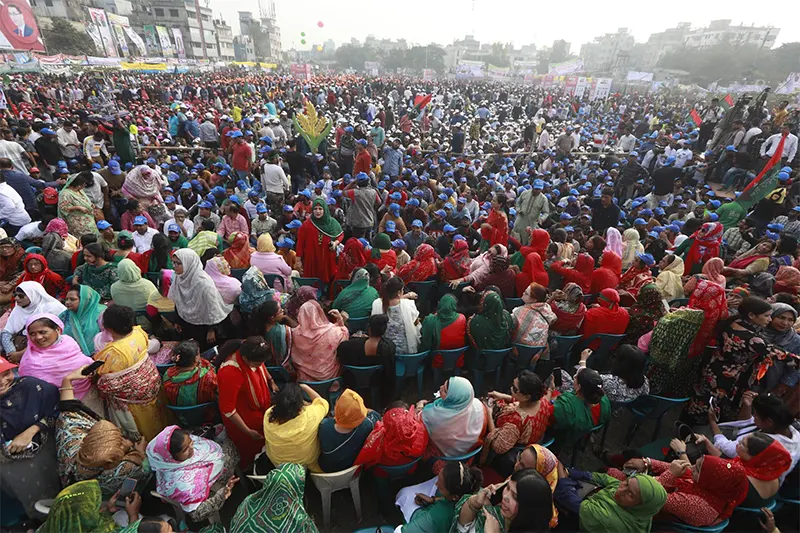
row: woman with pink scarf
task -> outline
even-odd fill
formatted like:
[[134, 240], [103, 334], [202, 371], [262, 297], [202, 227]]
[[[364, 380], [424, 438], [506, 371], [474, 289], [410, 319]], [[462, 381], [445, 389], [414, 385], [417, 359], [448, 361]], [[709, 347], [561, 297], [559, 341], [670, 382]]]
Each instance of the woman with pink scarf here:
[[329, 313], [336, 323], [331, 323], [317, 300], [311, 300], [304, 303], [299, 310], [298, 317], [299, 326], [292, 331], [293, 344], [291, 358], [298, 375], [298, 380], [305, 381], [321, 381], [331, 379], [341, 375], [340, 366], [336, 355], [339, 344], [349, 338], [349, 333], [342, 316], [338, 310], [333, 310]]
[[225, 304], [231, 305], [236, 303], [242, 291], [242, 282], [230, 275], [231, 270], [227, 261], [221, 257], [214, 257], [207, 262], [204, 270], [209, 275], [220, 294]]

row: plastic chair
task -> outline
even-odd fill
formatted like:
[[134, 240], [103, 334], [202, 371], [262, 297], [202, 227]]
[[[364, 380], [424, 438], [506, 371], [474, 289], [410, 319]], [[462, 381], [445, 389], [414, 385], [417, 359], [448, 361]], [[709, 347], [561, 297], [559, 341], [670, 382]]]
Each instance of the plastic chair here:
[[[760, 515], [762, 514], [761, 507], [755, 508], [740, 506], [735, 508], [734, 512], [740, 512], [751, 513]], [[777, 499], [773, 497], [767, 501], [763, 506], [772, 512], [777, 506]]]
[[243, 277], [245, 273], [248, 269], [244, 268], [240, 268], [238, 269], [231, 269], [230, 272], [231, 277], [232, 277], [240, 281], [242, 281]]
[[594, 340], [600, 340], [600, 346], [595, 349], [587, 361], [587, 366], [596, 369], [597, 367], [604, 368], [604, 363], [607, 363], [610, 358], [611, 351], [615, 350], [625, 336], [624, 334], [610, 334], [599, 333], [591, 335], [583, 344], [582, 347], [588, 347]]
[[317, 288], [317, 296], [320, 300], [325, 293], [326, 285], [321, 279], [317, 278], [296, 277], [292, 277], [292, 281], [293, 281], [296, 287], [309, 286]]
[[370, 317], [369, 316], [365, 317], [352, 317], [348, 318], [346, 325], [351, 335], [358, 331], [365, 331]]
[[37, 501], [34, 505], [34, 509], [39, 513], [45, 516], [49, 515], [49, 513], [56, 499], [43, 499]]
[[673, 408], [681, 405], [689, 401], [688, 397], [676, 399], [653, 395], [643, 395], [624, 405], [634, 416], [634, 421], [626, 436], [625, 441], [626, 446], [630, 444], [634, 434], [643, 420], [656, 420], [656, 427], [651, 441], [655, 441], [658, 437], [662, 420], [665, 414]]
[[293, 380], [287, 369], [282, 366], [268, 366], [267, 370], [280, 389], [285, 385]]
[[387, 525], [382, 525], [377, 527], [373, 526], [356, 530], [352, 533], [392, 533], [396, 530], [395, 526]]
[[163, 375], [166, 370], [176, 365], [173, 363], [167, 363], [165, 364], [157, 364], [156, 367], [163, 380]]
[[287, 292], [283, 279], [283, 277], [277, 274], [264, 274], [265, 280], [269, 286], [273, 289], [277, 289], [276, 282], [280, 283], [281, 288], [281, 292]]
[[193, 406], [177, 406], [167, 405], [168, 408], [175, 413], [181, 427], [185, 429], [189, 429], [202, 426], [208, 419], [206, 414], [214, 408], [213, 412], [218, 412], [217, 406], [217, 402], [207, 402]]
[[351, 284], [351, 280], [335, 280], [334, 283], [334, 292], [333, 296], [335, 297], [339, 293]]
[[422, 399], [423, 391], [424, 366], [425, 360], [429, 355], [431, 351], [419, 352], [421, 353], [402, 355], [398, 354], [395, 356], [396, 394], [399, 397], [403, 379], [416, 377], [417, 385], [417, 397]]
[[557, 343], [557, 349], [551, 352], [551, 359], [557, 362], [561, 360], [560, 367], [565, 369], [569, 368], [569, 361], [571, 352], [573, 348], [583, 337], [579, 335], [575, 336], [564, 336], [558, 335], [553, 338]]
[[[322, 381], [299, 381], [298, 383], [306, 384], [327, 400], [329, 404], [330, 412], [333, 412], [336, 401], [343, 391], [343, 379], [340, 377]], [[332, 392], [331, 390], [335, 383], [339, 383], [339, 390]]]
[[484, 378], [487, 373], [495, 372], [495, 385], [500, 382], [504, 362], [513, 349], [510, 348], [495, 350], [481, 350], [472, 369], [472, 381], [476, 397], [483, 395]]
[[680, 307], [688, 305], [689, 299], [690, 298], [676, 298], [678, 299], [673, 299], [668, 302], [670, 308], [675, 307]]
[[404, 477], [421, 461], [422, 457], [418, 457], [418, 458], [406, 464], [395, 466], [377, 465], [377, 468], [381, 468], [387, 475], [388, 479], [393, 480], [399, 479]]
[[553, 444], [555, 439], [552, 437], [548, 437], [550, 438], [543, 438], [543, 439], [540, 443], [540, 445], [546, 448], [548, 448]]
[[588, 305], [596, 303], [599, 293], [594, 293], [590, 294], [584, 294], [583, 300], [585, 305], [589, 306]]
[[361, 366], [343, 365], [343, 368], [353, 376], [356, 390], [369, 389], [371, 394], [371, 407], [376, 410], [380, 404], [380, 384], [375, 382], [374, 377], [376, 373], [383, 371], [384, 365]]
[[534, 369], [537, 363], [531, 364], [532, 359], [543, 352], [548, 347], [544, 346], [530, 346], [522, 344], [514, 344], [513, 346], [517, 351], [516, 357], [512, 351], [508, 359], [508, 363], [506, 367], [506, 374], [503, 383], [503, 390], [510, 386], [514, 377], [518, 375], [523, 369]]
[[573, 450], [571, 458], [570, 466], [575, 466], [576, 461], [579, 450], [582, 453], [585, 449], [589, 441], [592, 434], [601, 429], [606, 425], [601, 423], [600, 425], [595, 426], [575, 442], [573, 444]]
[[444, 381], [444, 377], [449, 378], [456, 374], [456, 365], [459, 358], [467, 351], [468, 347], [464, 347], [451, 350], [442, 350], [432, 351], [434, 358], [438, 353], [443, 359], [443, 365], [439, 368], [433, 368], [434, 383], [434, 387], [438, 388]]
[[417, 295], [416, 305], [420, 312], [420, 315], [426, 315], [432, 311], [434, 303], [431, 298], [435, 299], [434, 290], [437, 285], [437, 281], [425, 281], [423, 282], [412, 282], [408, 284], [408, 290], [416, 293]]
[[691, 526], [687, 524], [679, 522], [672, 522], [667, 525], [674, 530], [683, 533], [721, 533], [727, 528], [730, 520], [726, 519], [712, 526], [701, 527]]
[[483, 446], [478, 446], [477, 448], [471, 451], [466, 454], [459, 456], [452, 457], [442, 456], [435, 456], [431, 457], [432, 461], [436, 461], [440, 460], [448, 462], [454, 462], [452, 461], [463, 462], [467, 462], [481, 453]]
[[356, 512], [357, 521], [360, 522], [362, 518], [360, 492], [360, 464], [347, 469], [339, 472], [323, 474], [324, 473], [310, 473], [311, 479], [321, 494], [322, 498], [324, 525], [326, 530], [330, 529], [331, 493], [348, 488], [351, 492]]
[[505, 308], [510, 312], [515, 308], [525, 305], [523, 300], [520, 298], [505, 298], [504, 301]]
[[611, 411], [612, 415], [605, 427], [603, 431], [600, 443], [600, 448], [603, 449], [608, 430], [611, 424], [611, 422], [614, 418], [613, 413], [622, 408], [627, 408], [627, 406], [631, 404], [637, 400], [635, 399], [628, 401], [623, 401], [611, 402]]

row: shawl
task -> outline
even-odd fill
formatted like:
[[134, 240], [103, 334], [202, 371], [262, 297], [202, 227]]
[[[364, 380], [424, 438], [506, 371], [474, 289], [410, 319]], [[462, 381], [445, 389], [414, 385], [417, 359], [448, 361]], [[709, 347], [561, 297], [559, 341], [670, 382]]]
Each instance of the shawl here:
[[621, 274], [621, 260], [619, 256], [613, 252], [609, 251], [604, 251], [601, 257], [600, 264], [592, 273], [591, 288], [591, 293], [598, 293], [607, 288], [614, 288], [618, 287]]
[[[713, 257], [704, 264], [701, 272], [707, 279], [718, 284], [724, 288], [727, 282], [726, 278], [722, 273], [724, 266], [724, 261], [718, 257]], [[800, 277], [800, 271], [797, 271], [798, 277], [799, 279]], [[800, 285], [800, 279], [798, 280], [798, 285]]]
[[413, 282], [420, 282], [425, 281], [437, 274], [437, 267], [434, 248], [428, 244], [422, 244], [417, 249], [412, 260], [398, 270], [397, 275], [407, 284]]
[[122, 188], [122, 193], [131, 198], [146, 199], [148, 207], [153, 200], [160, 204], [164, 204], [160, 192], [160, 183], [157, 173], [145, 165], [140, 165], [127, 173]]
[[482, 403], [474, 397], [474, 390], [472, 384], [466, 379], [462, 377], [451, 377], [448, 382], [448, 389], [444, 398], [438, 398], [432, 403], [427, 404], [421, 412], [422, 420], [428, 432], [431, 441], [436, 445], [443, 455], [451, 457], [465, 454], [474, 448], [478, 443], [486, 423], [485, 416], [485, 409]]
[[456, 279], [466, 277], [470, 272], [471, 259], [469, 256], [469, 248], [467, 242], [461, 239], [454, 241], [450, 254], [445, 258], [442, 268], [448, 279]]
[[637, 255], [638, 254], [644, 253], [644, 248], [640, 241], [639, 233], [635, 228], [630, 228], [625, 230], [623, 235], [624, 243], [622, 258], [622, 269], [628, 268], [635, 260]]
[[707, 346], [713, 339], [717, 323], [728, 316], [727, 300], [724, 288], [713, 281], [705, 280], [699, 280], [695, 289], [691, 294], [688, 304], [689, 308], [700, 310], [704, 312], [703, 322], [689, 351], [689, 357], [696, 357], [703, 354]]
[[[573, 391], [569, 391], [558, 396], [553, 402], [554, 435], [556, 439], [561, 439], [566, 443], [574, 443], [595, 426], [591, 406]], [[600, 410], [599, 420], [602, 425], [609, 420], [611, 413], [611, 404], [607, 396], [603, 396], [599, 402]]]
[[649, 344], [650, 362], [659, 364], [669, 371], [673, 371], [685, 361], [687, 354], [704, 319], [704, 312], [687, 308], [682, 308], [664, 315], [656, 324]]
[[22, 259], [26, 254], [25, 250], [13, 239], [8, 239], [7, 242], [11, 241], [14, 247], [14, 251], [10, 257], [0, 256], [0, 281], [10, 281], [11, 277], [17, 274], [22, 269]]
[[333, 378], [341, 375], [339, 362], [336, 356], [336, 351], [340, 343], [350, 337], [346, 327], [333, 324], [329, 321], [318, 301], [312, 300], [302, 304], [298, 314], [298, 327], [293, 330], [293, 341], [292, 360], [298, 371], [298, 379], [316, 381], [321, 381]]
[[47, 225], [45, 229], [44, 234], [51, 233], [51, 232], [56, 233], [64, 239], [66, 240], [69, 234], [68, 231], [68, 225], [63, 219], [59, 218], [55, 218], [50, 221]]
[[30, 302], [26, 308], [19, 305], [15, 305], [10, 314], [3, 330], [14, 335], [22, 331], [31, 316], [47, 313], [58, 316], [66, 310], [63, 304], [48, 294], [40, 283], [28, 281], [20, 284], [17, 288], [20, 290], [29, 298]]
[[276, 324], [264, 333], [264, 337], [272, 353], [272, 361], [271, 366], [281, 366], [287, 369], [291, 375], [295, 373], [290, 361], [292, 341], [292, 329], [282, 324]]
[[609, 251], [614, 253], [621, 258], [623, 255], [623, 245], [622, 236], [618, 230], [613, 227], [609, 227], [607, 230], [605, 239], [606, 245], [604, 252], [608, 252]]
[[269, 299], [273, 299], [280, 303], [280, 293], [270, 288], [262, 272], [257, 267], [252, 266], [244, 274], [241, 284], [241, 291], [238, 296], [240, 308], [242, 312], [249, 313], [255, 311], [258, 307]]
[[[312, 223], [320, 233], [334, 239], [340, 236], [343, 232], [340, 223], [333, 217], [330, 214], [328, 206], [326, 202], [323, 198], [316, 198], [312, 204], [312, 215], [309, 217]], [[315, 218], [313, 215], [313, 208], [318, 206], [322, 207], [323, 211], [323, 215], [319, 218]]]
[[769, 259], [771, 257], [771, 253], [765, 254], [756, 253], [759, 247], [755, 247], [745, 252], [735, 259], [728, 265], [730, 268], [741, 269], [745, 269], [749, 265], [757, 260], [765, 258]]
[[[623, 334], [627, 328], [629, 320], [629, 316], [627, 310], [619, 306], [620, 298], [618, 292], [614, 289], [607, 288], [601, 291], [597, 301], [598, 307], [594, 307], [588, 310], [584, 321], [581, 330], [582, 335], [586, 338], [598, 333], [615, 334]], [[591, 347], [596, 350], [596, 345]], [[599, 340], [593, 341], [599, 344]]]
[[[161, 377], [152, 359], [145, 354], [140, 360], [129, 367], [118, 372], [102, 374], [97, 381], [97, 388], [112, 408], [124, 411], [129, 411], [129, 405], [140, 405], [155, 402], [159, 397], [161, 389]], [[128, 349], [136, 350], [141, 349], [136, 344], [143, 345], [142, 350], [147, 350], [147, 335], [139, 326], [135, 326], [132, 333], [125, 338], [107, 343], [103, 350], [110, 352], [101, 354], [108, 357], [113, 350]]]
[[637, 480], [641, 497], [641, 503], [632, 507], [622, 507], [618, 505], [614, 496], [622, 482], [604, 474], [592, 474], [593, 480], [602, 482], [603, 488], [592, 496], [583, 500], [580, 506], [580, 530], [585, 531], [612, 531], [616, 533], [650, 533], [652, 524], [652, 517], [658, 513], [667, 501], [667, 493], [663, 486], [654, 478], [648, 475], [636, 474], [633, 479]]
[[[64, 376], [79, 368], [90, 364], [94, 361], [82, 352], [80, 346], [70, 337], [62, 333], [52, 345], [46, 348], [39, 348], [29, 337], [26, 349], [19, 366], [19, 375], [35, 377], [54, 385], [60, 387]], [[52, 321], [63, 331], [64, 325], [58, 317], [47, 313], [39, 313], [29, 317], [25, 325], [26, 337], [29, 325], [41, 318], [46, 318]], [[75, 396], [80, 399], [90, 390], [91, 382], [88, 378], [74, 381]]]
[[144, 310], [152, 293], [157, 293], [157, 289], [153, 283], [148, 279], [142, 278], [141, 271], [134, 261], [125, 257], [118, 263], [117, 268], [118, 281], [114, 282], [111, 286], [111, 295], [115, 304], [122, 305], [129, 307], [136, 311]]
[[682, 278], [684, 274], [684, 263], [682, 259], [676, 255], [670, 264], [660, 272], [656, 279], [656, 284], [665, 299], [670, 300], [684, 297], [683, 283]]
[[452, 294], [445, 294], [440, 300], [436, 314], [430, 314], [423, 320], [421, 334], [420, 350], [430, 349], [434, 350], [439, 347], [441, 339], [441, 331], [445, 328], [452, 324], [461, 316], [457, 311], [457, 302], [456, 297]]
[[757, 455], [746, 461], [739, 458], [738, 459], [744, 467], [747, 476], [763, 481], [771, 481], [777, 479], [790, 468], [792, 461], [790, 454], [779, 441], [774, 440], [767, 448]]
[[286, 303], [285, 307], [285, 311], [287, 315], [294, 319], [298, 318], [299, 311], [302, 305], [308, 301], [317, 299], [317, 289], [310, 286], [302, 286], [297, 288]]
[[257, 251], [263, 253], [273, 253], [276, 251], [276, 247], [274, 245], [272, 237], [269, 233], [265, 233], [258, 237], [257, 242]]
[[661, 295], [657, 287], [652, 283], [648, 283], [641, 288], [638, 293], [637, 301], [631, 306], [629, 314], [630, 318], [628, 326], [626, 330], [630, 340], [634, 342], [642, 335], [653, 330], [657, 322], [665, 313]]
[[72, 255], [64, 249], [64, 238], [54, 232], [45, 235], [42, 240], [42, 255], [46, 258], [51, 269], [66, 272], [71, 269], [71, 263]]
[[[547, 482], [551, 489], [551, 492], [555, 490], [559, 479], [558, 470], [558, 459], [550, 450], [538, 444], [533, 444], [528, 446], [534, 451], [537, 459], [535, 468]], [[558, 512], [554, 503], [552, 509], [552, 517], [549, 524], [552, 529], [558, 526]]]
[[719, 222], [709, 222], [704, 224], [690, 237], [694, 240], [686, 256], [684, 275], [690, 275], [695, 264], [701, 264], [713, 257], [718, 257], [724, 228]]
[[502, 349], [508, 346], [510, 338], [510, 332], [513, 325], [513, 321], [509, 313], [504, 309], [502, 297], [494, 291], [485, 291], [481, 301], [481, 311], [469, 318], [467, 330], [472, 344], [481, 349]]
[[370, 467], [378, 465], [384, 465], [393, 466], [405, 464], [418, 457], [422, 456], [428, 444], [428, 434], [424, 424], [416, 415], [414, 405], [410, 409], [396, 407], [386, 411], [366, 440], [354, 464], [360, 464]]
[[585, 317], [586, 312], [586, 308], [583, 302], [583, 292], [577, 283], [568, 283], [563, 290], [566, 295], [566, 300], [556, 300], [550, 301], [550, 306], [556, 316], [556, 321], [550, 325], [550, 330], [561, 334], [577, 332]]
[[207, 262], [204, 270], [213, 281], [225, 304], [231, 305], [236, 303], [242, 290], [242, 282], [231, 276], [230, 275], [230, 267], [226, 259], [218, 257], [214, 257]]
[[373, 239], [372, 243], [371, 258], [374, 259], [380, 259], [382, 254], [381, 253], [382, 250], [391, 250], [391, 239], [387, 234], [383, 233], [377, 233]]
[[785, 292], [792, 294], [797, 294], [800, 289], [800, 270], [792, 266], [780, 266], [775, 276], [774, 293]]
[[[79, 285], [79, 292], [80, 301], [77, 313], [67, 309], [61, 316], [64, 323], [63, 334], [73, 338], [77, 341], [84, 355], [90, 356], [95, 352], [93, 341], [95, 336], [100, 332], [99, 319], [106, 306], [100, 303], [100, 294], [87, 285]], [[138, 273], [138, 269], [134, 264], [134, 268]]]
[[194, 435], [190, 435], [193, 445], [192, 456], [181, 462], [174, 459], [169, 450], [170, 439], [175, 430], [181, 429], [173, 425], [162, 430], [147, 446], [147, 456], [151, 467], [156, 473], [158, 493], [179, 503], [184, 511], [191, 512], [198, 508], [208, 497], [212, 486], [224, 473], [224, 456], [221, 446], [214, 441]]
[[207, 250], [211, 248], [216, 248], [218, 245], [218, 234], [213, 231], [207, 231], [203, 230], [196, 234], [188, 244], [188, 248], [192, 250], [200, 256]]
[[517, 294], [521, 295], [531, 283], [537, 283], [543, 287], [547, 288], [549, 284], [549, 277], [541, 257], [537, 252], [531, 252], [525, 259], [525, 263], [520, 273], [516, 277], [516, 284]]
[[183, 263], [183, 272], [179, 274], [175, 273], [168, 295], [169, 299], [173, 301], [178, 315], [189, 324], [198, 325], [216, 325], [223, 321], [233, 310], [233, 306], [225, 304], [212, 279], [203, 271], [200, 258], [195, 252], [188, 248], [175, 251], [175, 256]]
[[117, 264], [108, 261], [105, 265], [97, 266], [85, 263], [79, 267], [80, 273], [80, 280], [81, 284], [86, 284], [101, 292], [101, 297], [106, 294], [106, 299], [110, 299], [110, 286], [118, 279], [117, 268]]
[[[333, 303], [332, 308], [339, 310], [344, 310], [351, 314], [354, 318], [358, 318], [369, 315], [373, 303], [379, 296], [377, 291], [369, 285], [369, 273], [364, 268], [359, 268], [353, 272], [351, 284], [346, 287], [338, 294]], [[352, 314], [350, 310], [354, 310]]]
[[550, 234], [544, 229], [536, 228], [531, 233], [531, 240], [530, 247], [532, 251], [538, 253], [541, 259], [542, 258], [546, 257], [547, 252], [550, 242]]
[[230, 533], [250, 533], [256, 531], [273, 532], [320, 533], [303, 506], [306, 470], [301, 464], [286, 463], [270, 471], [266, 477], [260, 490], [247, 496], [237, 509], [230, 523]]
[[228, 239], [230, 246], [223, 254], [231, 268], [248, 268], [250, 265], [250, 256], [254, 251], [249, 245], [248, 237], [245, 233], [239, 232], [233, 232]]
[[95, 479], [74, 483], [59, 492], [51, 508], [46, 521], [36, 532], [43, 533], [60, 533], [64, 532], [77, 533], [109, 533], [117, 530], [117, 526], [111, 514], [101, 510], [103, 500], [99, 482]]
[[629, 267], [620, 278], [619, 285], [619, 290], [625, 290], [635, 297], [636, 297], [643, 286], [653, 282], [652, 273], [649, 266], [645, 265], [640, 267], [638, 262]]
[[349, 279], [355, 270], [363, 267], [368, 263], [369, 255], [365, 249], [363, 243], [358, 239], [354, 238], [350, 238], [344, 246], [343, 252], [339, 256], [337, 266], [337, 279]]
[[137, 465], [142, 465], [144, 458], [143, 454], [133, 448], [134, 444], [123, 436], [119, 428], [109, 421], [100, 419], [93, 424], [82, 440], [76, 458], [78, 464], [84, 468], [108, 470], [116, 468], [124, 459]]
[[176, 366], [169, 366], [163, 378], [163, 387], [170, 405], [183, 406], [195, 406], [215, 399], [217, 394], [217, 382], [216, 375], [209, 361], [200, 357], [196, 367], [187, 369]]
[[564, 268], [561, 263], [557, 262], [550, 265], [550, 270], [555, 273], [561, 275], [566, 283], [570, 282], [574, 282], [581, 288], [583, 292], [589, 293], [591, 291], [592, 275], [595, 268], [595, 261], [593, 257], [586, 253], [581, 253], [577, 255], [574, 268]]
[[691, 471], [686, 472], [675, 481], [679, 492], [697, 495], [703, 499], [719, 513], [719, 520], [728, 519], [732, 514], [734, 509], [743, 502], [747, 495], [749, 488], [749, 484], [745, 467], [738, 458], [734, 460], [705, 455], [700, 471], [698, 481], [694, 482]]
[[[48, 262], [44, 256], [31, 253], [26, 256], [24, 260], [24, 272], [19, 282], [32, 281], [40, 284], [46, 288], [51, 288], [55, 289], [55, 297], [64, 288], [65, 282], [62, 276], [50, 270]], [[31, 260], [38, 260], [42, 265], [42, 269], [38, 274], [33, 274], [28, 271], [28, 266]]]
[[[265, 412], [269, 406], [271, 401], [271, 393], [268, 385], [269, 377], [265, 365], [261, 364], [254, 373], [250, 371], [250, 366], [244, 359], [238, 349], [230, 359], [221, 365], [220, 369], [230, 366], [237, 368], [241, 373], [247, 385], [246, 389], [249, 394], [246, 394], [247, 401], [250, 408], [255, 411]], [[232, 416], [233, 412], [229, 414], [223, 413], [227, 416]]]

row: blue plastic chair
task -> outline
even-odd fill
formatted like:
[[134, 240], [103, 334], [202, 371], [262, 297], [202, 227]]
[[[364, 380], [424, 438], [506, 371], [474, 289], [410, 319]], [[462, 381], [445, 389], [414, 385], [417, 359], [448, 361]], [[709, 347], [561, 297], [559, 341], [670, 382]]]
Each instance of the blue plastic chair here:
[[436, 456], [430, 458], [434, 462], [440, 460], [448, 462], [467, 462], [469, 461], [481, 453], [483, 446], [478, 446], [477, 448], [471, 451], [466, 454], [459, 456], [452, 457], [442, 456]]
[[368, 316], [366, 317], [351, 317], [347, 319], [346, 325], [351, 335], [358, 331], [366, 331], [368, 322], [370, 317]]
[[[740, 506], [735, 508], [734, 512], [740, 512], [751, 513], [760, 515], [762, 514], [761, 507], [756, 508]], [[777, 506], [777, 498], [770, 498], [762, 507], [764, 507], [771, 511], [775, 510]]]
[[596, 426], [595, 426], [584, 435], [575, 442], [573, 444], [573, 450], [571, 458], [571, 462], [569, 466], [575, 466], [578, 452], [582, 453], [585, 449], [590, 439], [591, 435], [597, 431], [601, 430], [606, 424], [601, 424]]
[[165, 364], [157, 364], [156, 367], [157, 368], [160, 375], [162, 375], [162, 382], [163, 380], [163, 375], [166, 370], [176, 365], [173, 363], [167, 363]]
[[334, 297], [343, 290], [351, 284], [351, 280], [335, 280], [334, 283]]
[[421, 461], [422, 457], [420, 457], [410, 462], [402, 465], [395, 466], [377, 465], [377, 467], [382, 469], [387, 475], [388, 479], [393, 480], [399, 479], [404, 477]]
[[727, 528], [730, 520], [726, 519], [712, 526], [701, 527], [691, 526], [687, 524], [679, 522], [672, 522], [667, 525], [674, 530], [683, 533], [721, 533]]
[[396, 530], [395, 526], [387, 525], [382, 525], [377, 527], [373, 526], [356, 530], [352, 533], [392, 533]]
[[510, 348], [495, 350], [481, 350], [471, 370], [472, 376], [472, 381], [476, 397], [483, 395], [484, 378], [487, 373], [495, 372], [495, 385], [500, 383], [502, 368], [512, 349]]
[[376, 373], [383, 371], [384, 365], [359, 366], [343, 365], [343, 368], [353, 376], [354, 382], [354, 388], [358, 391], [365, 389], [369, 389], [371, 394], [371, 407], [377, 411], [380, 404], [380, 384], [375, 381], [374, 377]]
[[[331, 414], [333, 412], [336, 401], [343, 391], [343, 379], [339, 377], [327, 380], [321, 381], [301, 381], [297, 382], [307, 385], [317, 392], [320, 396], [328, 401]], [[340, 388], [336, 391], [331, 391], [331, 389], [337, 382]]]
[[[546, 438], [545, 436], [538, 444], [543, 447], [548, 448], [554, 443], [554, 438], [552, 437]], [[518, 452], [522, 452], [528, 446], [516, 446], [512, 449]]]
[[533, 370], [537, 363], [531, 364], [532, 359], [543, 352], [547, 347], [545, 346], [530, 346], [522, 344], [514, 344], [512, 348], [516, 348], [517, 355], [512, 351], [508, 359], [505, 376], [503, 382], [503, 390], [509, 387], [515, 376], [517, 376], [522, 370], [527, 369]]
[[600, 340], [600, 345], [591, 355], [587, 361], [587, 366], [594, 369], [600, 368], [604, 368], [610, 359], [610, 353], [617, 348], [620, 343], [626, 334], [610, 334], [598, 333], [592, 335], [586, 339], [582, 346], [587, 348], [594, 340]]
[[170, 405], [166, 406], [175, 414], [181, 427], [185, 429], [198, 428], [210, 419], [207, 415], [213, 408], [213, 412], [218, 413], [217, 402], [208, 402], [193, 406], [174, 406]]
[[436, 281], [424, 281], [422, 282], [410, 282], [407, 287], [409, 291], [415, 292], [418, 296], [417, 301], [422, 302], [426, 301], [430, 295], [432, 290], [436, 287]]
[[433, 357], [438, 354], [443, 358], [443, 365], [438, 368], [432, 368], [434, 380], [434, 387], [437, 388], [444, 383], [445, 379], [454, 376], [457, 370], [456, 365], [459, 358], [467, 351], [468, 347], [466, 346], [461, 348], [450, 350], [442, 350], [432, 351]]
[[625, 440], [626, 446], [630, 444], [634, 434], [643, 420], [656, 420], [656, 426], [651, 441], [655, 441], [658, 437], [660, 430], [661, 422], [665, 414], [673, 408], [680, 406], [689, 401], [689, 397], [681, 398], [669, 398], [661, 396], [651, 395], [643, 395], [624, 405], [626, 409], [630, 410], [634, 417], [633, 423], [627, 433]]
[[287, 292], [287, 288], [284, 285], [283, 277], [277, 274], [264, 274], [265, 281], [267, 282], [268, 286], [273, 289], [277, 289], [277, 284], [280, 284], [280, 292]]
[[677, 298], [675, 299], [669, 300], [668, 304], [671, 308], [674, 307], [680, 307], [688, 305], [689, 299], [690, 298]]
[[551, 352], [551, 359], [555, 361], [561, 368], [565, 369], [569, 368], [569, 361], [571, 352], [574, 346], [582, 339], [582, 335], [572, 336], [565, 336], [557, 335], [553, 338], [557, 343], [557, 349]]
[[307, 286], [311, 286], [317, 288], [317, 296], [320, 300], [325, 293], [326, 285], [322, 280], [318, 278], [298, 277], [291, 278], [297, 287]]
[[395, 358], [396, 389], [396, 396], [400, 396], [402, 385], [404, 379], [416, 377], [417, 387], [417, 398], [422, 398], [423, 394], [423, 383], [425, 364], [425, 359], [430, 355], [430, 351], [420, 352], [421, 353], [403, 355], [397, 354]]
[[244, 268], [240, 268], [236, 269], [231, 269], [230, 272], [231, 277], [232, 277], [240, 281], [242, 280], [245, 273], [248, 269]]
[[510, 312], [515, 308], [525, 305], [523, 300], [520, 298], [505, 298], [504, 303], [506, 310]]
[[283, 386], [292, 381], [293, 381], [291, 376], [287, 369], [282, 366], [267, 366], [267, 370], [280, 389], [284, 387]]

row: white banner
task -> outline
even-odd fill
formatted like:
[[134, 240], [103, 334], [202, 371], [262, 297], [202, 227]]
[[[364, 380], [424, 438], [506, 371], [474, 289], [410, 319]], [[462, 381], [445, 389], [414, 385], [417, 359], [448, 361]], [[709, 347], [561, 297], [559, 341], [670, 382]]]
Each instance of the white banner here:
[[426, 81], [432, 81], [435, 77], [436, 72], [432, 69], [424, 69], [423, 72], [423, 80]]
[[459, 61], [456, 67], [456, 77], [461, 79], [472, 78], [484, 78], [484, 63], [480, 61], [459, 60]]
[[589, 86], [589, 80], [585, 77], [579, 77], [575, 89], [575, 96], [581, 99]]
[[101, 51], [105, 51], [106, 57], [118, 57], [117, 46], [111, 33], [111, 29], [107, 19], [105, 10], [96, 8], [87, 8], [89, 12], [91, 21], [98, 29], [102, 45], [100, 49]]
[[628, 71], [626, 79], [628, 81], [638, 81], [649, 82], [653, 81], [654, 74], [651, 72]]
[[182, 34], [181, 29], [177, 27], [172, 28], [173, 37], [175, 41], [175, 48], [179, 59], [186, 59], [186, 54], [184, 42]]
[[132, 28], [128, 26], [123, 28], [128, 38], [133, 42], [134, 46], [138, 49], [139, 53], [138, 55], [144, 57], [148, 56], [147, 48], [144, 41]]
[[124, 30], [122, 26], [117, 24], [112, 24], [111, 27], [115, 36], [123, 57], [127, 57], [129, 55], [129, 51], [126, 39]]
[[583, 61], [581, 58], [578, 58], [567, 61], [549, 65], [548, 74], [565, 75], [580, 72], [584, 70]]
[[612, 78], [597, 78], [596, 80], [594, 94], [592, 95], [592, 99], [598, 99], [605, 98], [609, 96], [612, 84]]
[[790, 73], [787, 77], [787, 79], [778, 86], [775, 92], [777, 94], [792, 94], [793, 92], [800, 91], [800, 73], [794, 72], [796, 73]]

